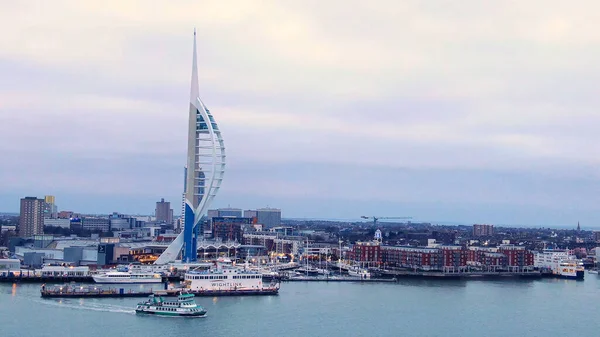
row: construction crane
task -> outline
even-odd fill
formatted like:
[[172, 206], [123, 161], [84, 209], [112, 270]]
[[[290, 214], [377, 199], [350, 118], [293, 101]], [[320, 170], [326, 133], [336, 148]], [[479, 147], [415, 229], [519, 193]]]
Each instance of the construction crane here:
[[372, 217], [366, 216], [361, 216], [362, 219], [373, 219], [373, 225], [375, 226], [377, 225], [377, 221], [381, 219], [382, 220], [401, 220], [412, 219], [412, 217], [382, 217], [370, 216]]

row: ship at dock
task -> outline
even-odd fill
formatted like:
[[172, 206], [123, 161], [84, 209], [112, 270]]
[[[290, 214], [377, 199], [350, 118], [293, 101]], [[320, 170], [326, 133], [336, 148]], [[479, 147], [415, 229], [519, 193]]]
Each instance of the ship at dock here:
[[348, 269], [348, 274], [353, 277], [357, 277], [361, 279], [369, 279], [371, 278], [371, 274], [368, 269], [361, 268], [357, 266], [352, 267]]
[[97, 274], [92, 276], [94, 282], [99, 283], [125, 284], [127, 283], [131, 284], [144, 283], [162, 283], [162, 275], [157, 273], [145, 272], [114, 271], [110, 271], [103, 273]]
[[553, 276], [561, 278], [574, 279], [582, 280], [585, 273], [583, 263], [580, 259], [577, 258], [567, 250], [554, 250], [546, 249], [535, 255], [534, 266], [543, 271], [549, 271]]
[[184, 280], [182, 284], [184, 290], [203, 295], [209, 294], [228, 295], [273, 295], [278, 294], [280, 284], [278, 280], [274, 279], [269, 282], [264, 282], [262, 272], [249, 268], [248, 265], [238, 266], [233, 265], [231, 261], [226, 259], [220, 259], [215, 266], [207, 269], [198, 268], [187, 271], [184, 275]]

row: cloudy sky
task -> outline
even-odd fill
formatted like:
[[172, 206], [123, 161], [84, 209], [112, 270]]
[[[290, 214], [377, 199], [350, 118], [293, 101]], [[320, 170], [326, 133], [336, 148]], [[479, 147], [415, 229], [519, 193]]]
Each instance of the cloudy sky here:
[[178, 207], [183, 186], [193, 27], [198, 31], [200, 94], [223, 130], [228, 154], [227, 174], [214, 206], [281, 207], [286, 217], [358, 218], [362, 215], [411, 216], [418, 220], [559, 226], [600, 226], [600, 94], [600, 31], [597, 24], [598, 1], [579, 1], [576, 6], [565, 1], [236, 1], [0, 1], [0, 196], [0, 211], [17, 211], [20, 196], [55, 194], [59, 208], [87, 212], [152, 213], [155, 201], [164, 196]]

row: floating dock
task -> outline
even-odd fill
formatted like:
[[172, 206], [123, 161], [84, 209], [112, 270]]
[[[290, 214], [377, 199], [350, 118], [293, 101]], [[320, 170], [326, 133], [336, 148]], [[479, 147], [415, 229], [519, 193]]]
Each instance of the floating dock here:
[[121, 288], [101, 289], [96, 290], [88, 288], [84, 288], [78, 289], [74, 287], [60, 287], [62, 288], [42, 289], [41, 292], [41, 297], [46, 298], [115, 298], [138, 297], [147, 297], [153, 294], [152, 290], [146, 292], [129, 290]]
[[62, 282], [93, 283], [94, 281], [92, 276], [42, 276], [32, 275], [22, 274], [18, 276], [0, 276], [0, 283], [58, 283]]
[[[139, 297], [147, 297], [151, 295], [161, 296], [165, 297], [176, 296], [184, 289], [176, 289], [139, 291], [131, 289], [119, 288], [104, 288], [100, 286], [68, 284], [63, 285], [47, 286], [43, 285], [40, 290], [41, 297], [46, 298], [116, 298]], [[279, 288], [270, 288], [259, 290], [232, 290], [234, 291], [221, 290], [187, 291], [199, 297], [232, 296], [259, 296], [278, 295]]]

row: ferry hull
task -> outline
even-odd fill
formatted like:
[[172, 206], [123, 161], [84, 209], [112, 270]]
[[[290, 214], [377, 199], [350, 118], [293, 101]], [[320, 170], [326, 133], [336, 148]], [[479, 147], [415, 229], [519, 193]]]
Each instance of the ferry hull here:
[[279, 289], [265, 289], [261, 290], [219, 290], [189, 291], [196, 296], [202, 297], [211, 296], [259, 296], [278, 295]]
[[136, 310], [136, 314], [149, 315], [163, 316], [174, 317], [197, 317], [199, 318], [206, 317], [207, 313], [206, 311], [194, 312], [187, 313], [167, 312], [163, 312], [144, 310]]
[[583, 280], [584, 278], [584, 271], [577, 271], [575, 275], [569, 274], [559, 274], [558, 277], [561, 278], [566, 279]]

